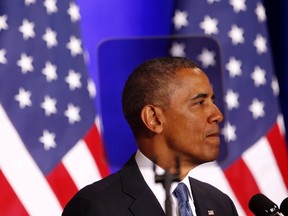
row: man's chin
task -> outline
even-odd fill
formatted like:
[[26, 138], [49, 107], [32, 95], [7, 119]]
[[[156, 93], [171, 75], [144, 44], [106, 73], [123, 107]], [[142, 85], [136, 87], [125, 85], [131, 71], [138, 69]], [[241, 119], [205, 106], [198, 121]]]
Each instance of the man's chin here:
[[217, 150], [217, 151], [212, 154], [211, 154], [205, 158], [207, 160], [203, 160], [203, 163], [212, 162], [216, 160], [217, 160], [217, 159], [219, 155], [219, 150]]

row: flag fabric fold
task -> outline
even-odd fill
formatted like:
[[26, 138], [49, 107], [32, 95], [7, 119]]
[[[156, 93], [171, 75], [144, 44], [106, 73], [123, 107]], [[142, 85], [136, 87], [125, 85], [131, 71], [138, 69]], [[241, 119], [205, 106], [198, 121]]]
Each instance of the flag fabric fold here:
[[[271, 52], [267, 30], [265, 9], [261, 1], [220, 1], [216, 0], [198, 1], [186, 1], [178, 0], [176, 6], [174, 15], [172, 19], [174, 24], [175, 34], [180, 35], [204, 35], [217, 41], [220, 48], [221, 61], [215, 61], [215, 51], [204, 48], [198, 59], [203, 70], [212, 69], [219, 64], [223, 67], [223, 94], [225, 123], [222, 127], [222, 133], [224, 140], [221, 154], [217, 163], [206, 165], [212, 169], [194, 170], [191, 174], [220, 187], [232, 197], [236, 205], [240, 215], [252, 215], [248, 208], [249, 199], [256, 193], [263, 193], [279, 205], [283, 199], [287, 197], [288, 161], [287, 146], [285, 142], [285, 129], [282, 115], [279, 108], [278, 101], [279, 89], [273, 66]], [[182, 46], [179, 53], [183, 56], [187, 55], [185, 43], [174, 41]]]
[[0, 186], [1, 194], [0, 215], [60, 215], [64, 206], [73, 195], [82, 187], [107, 175], [109, 171], [99, 132], [95, 124], [96, 114], [94, 103], [95, 87], [86, 70], [79, 23], [81, 19], [79, 8], [74, 1], [38, 1], [34, 0], [16, 1], [3, 0], [0, 4], [0, 120]]

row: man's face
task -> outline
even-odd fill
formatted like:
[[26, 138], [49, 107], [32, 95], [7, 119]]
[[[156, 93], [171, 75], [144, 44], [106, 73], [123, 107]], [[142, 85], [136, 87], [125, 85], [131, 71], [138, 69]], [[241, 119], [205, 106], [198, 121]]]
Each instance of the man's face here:
[[175, 91], [170, 95], [170, 102], [168, 108], [164, 109], [164, 117], [163, 132], [170, 155], [179, 156], [181, 165], [195, 166], [206, 162], [215, 160], [219, 153], [219, 146], [220, 142], [219, 133], [219, 128], [218, 123], [224, 119], [222, 114], [214, 103], [214, 94], [209, 81], [206, 75], [201, 70], [189, 68], [187, 69], [183, 69], [175, 74], [180, 82], [176, 85]]

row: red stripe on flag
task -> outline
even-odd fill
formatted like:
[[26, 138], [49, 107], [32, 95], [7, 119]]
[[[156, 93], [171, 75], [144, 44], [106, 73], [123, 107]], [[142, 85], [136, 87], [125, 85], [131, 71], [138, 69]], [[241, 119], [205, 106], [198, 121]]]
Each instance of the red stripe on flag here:
[[246, 214], [247, 215], [253, 215], [249, 209], [248, 207], [248, 203], [250, 199], [254, 194], [259, 193], [260, 193], [260, 191], [250, 171], [243, 160], [240, 158], [234, 163], [230, 166], [224, 171], [226, 177], [233, 191], [239, 202]]
[[275, 156], [275, 159], [278, 165], [279, 169], [281, 173], [286, 186], [288, 189], [288, 152], [286, 143], [285, 138], [281, 135], [280, 130], [278, 124], [275, 124], [272, 129], [268, 132], [267, 137], [273, 152]]
[[1, 170], [0, 171], [0, 189], [1, 193], [0, 198], [0, 215], [3, 216], [19, 215], [24, 216], [29, 215], [13, 190], [11, 186], [5, 177]]
[[62, 207], [66, 207], [65, 206], [72, 197], [78, 190], [73, 180], [61, 162], [57, 166], [46, 178], [58, 199]]
[[107, 164], [108, 164], [106, 155], [106, 151], [104, 150], [102, 142], [97, 128], [96, 125], [93, 125], [91, 129], [89, 131], [84, 138], [85, 141], [93, 157], [97, 164], [97, 166], [102, 177], [106, 177], [110, 172]]

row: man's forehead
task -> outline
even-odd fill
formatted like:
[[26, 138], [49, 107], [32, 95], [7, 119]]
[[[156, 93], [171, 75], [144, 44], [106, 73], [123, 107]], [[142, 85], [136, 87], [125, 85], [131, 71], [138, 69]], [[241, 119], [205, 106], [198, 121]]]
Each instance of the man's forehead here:
[[175, 90], [181, 88], [185, 88], [190, 89], [190, 93], [193, 92], [194, 94], [203, 93], [210, 95], [213, 94], [213, 90], [210, 81], [208, 77], [201, 69], [197, 68], [185, 68], [181, 70], [180, 70], [176, 73], [176, 77], [175, 82], [171, 82], [172, 86], [171, 87]]
[[199, 80], [204, 80], [210, 83], [210, 81], [208, 77], [205, 72], [203, 72], [200, 68], [194, 67], [196, 68], [185, 68], [181, 69], [176, 72], [176, 77], [179, 78], [186, 79], [187, 77], [191, 77], [192, 79]]
[[196, 67], [193, 68], [182, 68], [178, 70], [177, 70], [176, 74], [181, 73], [179, 74], [183, 73], [187, 73], [193, 75], [198, 75], [205, 74], [206, 77], [206, 75], [200, 68]]

